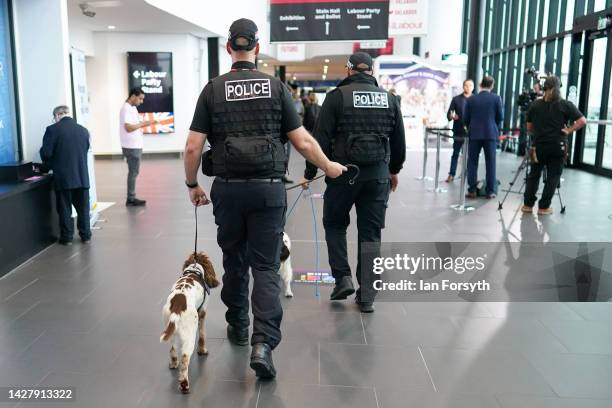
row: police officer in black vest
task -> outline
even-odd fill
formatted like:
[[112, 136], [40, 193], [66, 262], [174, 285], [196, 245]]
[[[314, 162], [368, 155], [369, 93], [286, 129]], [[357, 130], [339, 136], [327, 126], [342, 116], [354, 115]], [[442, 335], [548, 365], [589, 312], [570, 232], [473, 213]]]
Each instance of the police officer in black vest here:
[[[356, 276], [360, 285], [355, 299], [362, 313], [374, 312], [373, 302], [374, 298], [372, 262], [368, 261], [369, 257], [380, 256], [381, 230], [384, 226], [387, 203], [390, 191], [395, 191], [398, 185], [398, 175], [405, 159], [405, 135], [400, 107], [396, 97], [380, 88], [372, 74], [372, 59], [367, 53], [359, 52], [350, 57], [347, 66], [348, 77], [326, 96], [313, 133], [326, 155], [343, 164], [353, 164], [361, 169], [355, 184], [348, 183], [355, 174], [350, 172], [334, 180], [326, 178], [327, 186], [324, 197], [324, 213], [323, 217], [330, 265], [336, 284], [330, 300], [341, 300], [355, 292], [348, 260], [346, 233], [350, 220], [349, 214], [354, 204], [356, 208], [358, 236], [358, 259]], [[316, 167], [307, 161], [304, 179], [309, 180], [315, 177]], [[372, 246], [366, 253], [362, 271], [362, 242]]]
[[[286, 208], [286, 193], [281, 180], [286, 171], [287, 159], [283, 145], [289, 139], [298, 151], [331, 178], [339, 177], [347, 168], [327, 159], [314, 138], [302, 126], [287, 87], [278, 79], [257, 71], [254, 63], [259, 51], [257, 27], [253, 21], [241, 18], [231, 25], [226, 47], [233, 60], [231, 71], [210, 81], [203, 90], [197, 103], [185, 151], [186, 183], [192, 203], [197, 206], [209, 204], [208, 197], [197, 182], [197, 173], [201, 160], [204, 173], [215, 177], [211, 192], [215, 221], [218, 227], [217, 240], [223, 252], [224, 275], [221, 297], [228, 309], [226, 313], [228, 339], [234, 344], [247, 345], [249, 323], [249, 266], [253, 277], [253, 290], [251, 299], [253, 322], [251, 366], [259, 377], [270, 378], [276, 375], [271, 353], [281, 340], [280, 326], [283, 313], [279, 298], [280, 286], [278, 273]], [[206, 138], [210, 141], [211, 149], [201, 156]]]

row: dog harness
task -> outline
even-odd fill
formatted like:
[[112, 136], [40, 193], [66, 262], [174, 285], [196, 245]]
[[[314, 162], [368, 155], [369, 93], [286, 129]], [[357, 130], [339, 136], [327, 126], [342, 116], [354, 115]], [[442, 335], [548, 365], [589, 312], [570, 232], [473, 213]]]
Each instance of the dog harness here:
[[199, 310], [203, 306], [206, 296], [210, 294], [210, 288], [206, 282], [204, 278], [204, 269], [200, 264], [194, 263], [187, 266], [184, 270], [182, 276], [185, 276], [189, 274], [195, 274], [200, 280], [203, 286], [205, 293], [203, 297], [202, 304], [196, 309]]

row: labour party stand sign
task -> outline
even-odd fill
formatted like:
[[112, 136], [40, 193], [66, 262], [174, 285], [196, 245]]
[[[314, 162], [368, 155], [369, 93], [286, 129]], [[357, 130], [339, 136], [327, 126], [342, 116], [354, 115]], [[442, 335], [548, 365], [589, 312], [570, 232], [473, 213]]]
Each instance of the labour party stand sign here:
[[138, 108], [139, 113], [142, 121], [155, 120], [159, 123], [143, 128], [144, 133], [154, 134], [167, 133], [174, 133], [173, 85], [172, 70], [172, 52], [128, 52], [128, 80], [129, 88], [140, 87], [145, 94], [145, 101]]

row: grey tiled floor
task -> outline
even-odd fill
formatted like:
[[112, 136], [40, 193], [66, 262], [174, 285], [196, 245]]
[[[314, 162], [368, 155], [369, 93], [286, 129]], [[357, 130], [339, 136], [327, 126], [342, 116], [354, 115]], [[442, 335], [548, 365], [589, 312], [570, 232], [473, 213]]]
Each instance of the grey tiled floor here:
[[[327, 301], [331, 288], [323, 285], [318, 299], [313, 286], [294, 284], [295, 299], [284, 299], [283, 341], [273, 355], [280, 376], [273, 382], [258, 382], [248, 367], [249, 348], [234, 347], [225, 340], [224, 307], [214, 289], [207, 324], [209, 356], [191, 358], [192, 393], [187, 396], [177, 393], [176, 374], [167, 369], [167, 345], [158, 342], [161, 325], [161, 306], [193, 242], [193, 208], [188, 204], [180, 160], [158, 159], [144, 161], [137, 190], [149, 202], [146, 208], [127, 209], [123, 206], [126, 166], [120, 161], [97, 161], [98, 200], [118, 202], [104, 213], [91, 246], [52, 247], [0, 280], [0, 386], [76, 386], [77, 402], [70, 404], [22, 404], [18, 406], [105, 407], [251, 407], [488, 408], [608, 408], [612, 406], [612, 303], [379, 303], [375, 315], [359, 315], [351, 301], [342, 304]], [[569, 212], [545, 218], [517, 214], [521, 196], [512, 194], [500, 215], [495, 202], [476, 201], [477, 211], [463, 215], [447, 209], [457, 201], [458, 183], [445, 194], [433, 194], [415, 177], [420, 170], [420, 152], [410, 152], [399, 191], [390, 198], [384, 241], [542, 241], [610, 241], [612, 237], [612, 180], [570, 170], [565, 173], [564, 196]], [[293, 241], [293, 265], [296, 270], [314, 268], [314, 250], [309, 202], [301, 201], [286, 228]], [[210, 206], [200, 210], [200, 247], [211, 255], [219, 275], [222, 271]], [[507, 184], [519, 162], [507, 154], [499, 156], [499, 178]], [[302, 161], [293, 160], [291, 177], [298, 179]], [[355, 231], [351, 228], [351, 260], [355, 261]], [[325, 244], [320, 242], [322, 267], [327, 267]], [[446, 170], [450, 151], [444, 151], [442, 168]], [[316, 201], [320, 219], [322, 201]], [[296, 195], [295, 189], [289, 196], [290, 203]], [[322, 183], [312, 187], [321, 192]]]

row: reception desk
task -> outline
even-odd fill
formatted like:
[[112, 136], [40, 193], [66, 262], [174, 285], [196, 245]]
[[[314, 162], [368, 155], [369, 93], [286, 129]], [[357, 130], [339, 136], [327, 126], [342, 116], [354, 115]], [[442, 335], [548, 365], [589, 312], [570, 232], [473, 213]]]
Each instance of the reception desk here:
[[0, 183], [0, 277], [9, 272], [56, 241], [58, 233], [58, 221], [55, 206], [55, 195], [53, 189], [53, 176], [45, 175], [34, 180], [10, 183]]

